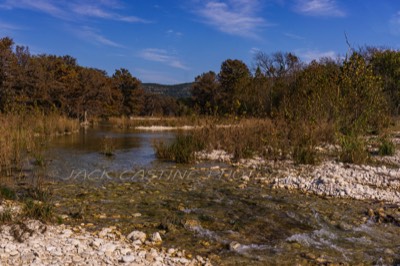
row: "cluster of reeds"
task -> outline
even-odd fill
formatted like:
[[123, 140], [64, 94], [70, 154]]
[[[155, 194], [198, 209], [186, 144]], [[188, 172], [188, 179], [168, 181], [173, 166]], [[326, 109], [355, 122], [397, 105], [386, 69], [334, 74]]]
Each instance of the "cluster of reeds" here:
[[191, 135], [178, 134], [174, 141], [171, 143], [166, 143], [158, 141], [154, 143], [157, 158], [165, 160], [173, 161], [177, 163], [193, 163], [195, 160], [195, 152], [198, 151], [203, 150], [205, 146], [203, 141]]
[[206, 125], [211, 118], [204, 117], [200, 118], [196, 116], [172, 117], [128, 117], [125, 116], [121, 117], [112, 117], [108, 118], [107, 122], [116, 127], [125, 128], [131, 128], [147, 126], [158, 126], [175, 127], [188, 126], [188, 125], [192, 126], [196, 126], [200, 127]]
[[115, 145], [114, 141], [111, 137], [107, 136], [106, 136], [102, 139], [101, 144], [101, 154], [102, 154], [109, 157], [113, 156], [115, 152]]
[[[235, 160], [257, 156], [275, 160], [291, 159], [297, 164], [317, 164], [324, 154], [316, 147], [327, 144], [337, 144], [341, 146], [340, 152], [335, 155], [340, 161], [359, 164], [367, 162], [370, 156], [367, 148], [367, 144], [361, 136], [338, 135], [334, 124], [326, 122], [317, 124], [304, 122], [288, 123], [282, 120], [254, 119], [230, 120], [230, 123], [219, 124], [219, 120], [209, 120], [206, 124], [196, 130], [177, 135], [176, 139], [170, 143], [156, 142], [154, 146], [157, 158], [170, 160], [181, 163], [193, 162], [195, 152], [201, 149], [210, 151], [215, 149], [224, 150], [233, 155]], [[384, 155], [394, 154], [395, 146], [385, 137], [380, 143], [379, 154]]]
[[[45, 115], [39, 112], [11, 114], [0, 114], [0, 200], [7, 199], [16, 200], [22, 203], [22, 217], [27, 217], [46, 220], [50, 218], [52, 211], [50, 192], [45, 185], [44, 178], [46, 174], [45, 155], [46, 144], [51, 137], [62, 134], [68, 134], [79, 130], [79, 124], [77, 120], [72, 120], [56, 114], [49, 114]], [[28, 179], [21, 183], [26, 185], [21, 186], [17, 180], [23, 177], [21, 175], [22, 164], [29, 161], [35, 165], [35, 169], [28, 178]], [[8, 210], [6, 210], [0, 214], [0, 221], [5, 222], [9, 221], [12, 216]]]

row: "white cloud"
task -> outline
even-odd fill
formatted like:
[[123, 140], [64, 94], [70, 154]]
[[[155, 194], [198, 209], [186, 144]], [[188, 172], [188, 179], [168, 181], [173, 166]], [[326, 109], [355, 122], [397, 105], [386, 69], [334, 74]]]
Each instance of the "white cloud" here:
[[4, 9], [12, 9], [16, 8], [23, 9], [28, 9], [43, 12], [55, 17], [64, 17], [66, 14], [64, 10], [58, 6], [54, 4], [54, 1], [46, 0], [7, 0], [2, 3], [0, 7]]
[[176, 31], [175, 31], [171, 29], [170, 29], [166, 31], [166, 33], [168, 36], [172, 36], [179, 37], [183, 36], [183, 33]]
[[400, 35], [400, 11], [398, 11], [392, 18], [390, 21], [390, 30], [393, 35]]
[[0, 21], [0, 30], [7, 30], [7, 31], [19, 30], [22, 29], [18, 26], [12, 24], [6, 23]]
[[250, 54], [254, 55], [262, 51], [260, 50], [262, 49], [260, 49], [256, 47], [252, 47], [249, 52]]
[[242, 37], [247, 37], [256, 38], [260, 30], [267, 25], [267, 24], [264, 18], [258, 15], [261, 8], [261, 4], [259, 0], [207, 0], [205, 1], [196, 1], [202, 3], [195, 9], [195, 13], [203, 19], [203, 22], [212, 26], [218, 30], [225, 33]]
[[86, 17], [121, 21], [132, 23], [142, 22], [143, 23], [147, 23], [150, 21], [134, 16], [127, 16], [111, 11], [117, 9], [122, 9], [122, 4], [117, 0], [101, 0], [97, 1], [91, 0], [86, 0], [78, 1], [80, 0], [66, 1], [42, 0], [6, 0], [0, 4], [0, 8], [7, 9], [25, 9], [37, 11], [48, 14], [48, 15], [66, 20], [73, 20], [77, 18], [88, 18]]
[[92, 28], [88, 27], [83, 27], [81, 28], [75, 31], [75, 32], [78, 36], [87, 41], [95, 44], [99, 44], [118, 48], [123, 48], [123, 46], [109, 39], [102, 35], [96, 30]]
[[114, 20], [127, 22], [134, 23], [139, 22], [146, 23], [149, 21], [133, 16], [123, 16], [106, 10], [102, 7], [97, 5], [81, 4], [72, 4], [71, 6], [71, 10], [76, 14], [83, 16], [104, 19]]
[[305, 38], [301, 36], [295, 34], [289, 33], [284, 33], [284, 37], [285, 36], [291, 39], [298, 40], [304, 40]]
[[328, 51], [322, 52], [318, 50], [310, 50], [301, 52], [298, 53], [300, 57], [301, 58], [306, 62], [308, 63], [312, 61], [313, 60], [317, 60], [317, 61], [322, 58], [330, 58], [334, 59], [338, 57], [338, 54], [334, 51]]
[[150, 48], [148, 48], [143, 50], [139, 53], [139, 57], [149, 61], [159, 62], [172, 67], [185, 70], [189, 70], [189, 68], [183, 64], [180, 60], [173, 55], [170, 55], [166, 50], [162, 49]]
[[337, 3], [336, 0], [297, 0], [297, 2], [294, 8], [296, 12], [306, 15], [312, 16], [331, 17], [345, 17], [346, 13], [341, 9], [340, 8]]

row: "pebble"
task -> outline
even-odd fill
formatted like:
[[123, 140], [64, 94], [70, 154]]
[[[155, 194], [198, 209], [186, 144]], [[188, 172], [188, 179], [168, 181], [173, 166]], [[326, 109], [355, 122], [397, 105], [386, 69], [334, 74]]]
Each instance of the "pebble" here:
[[229, 250], [233, 251], [237, 251], [241, 246], [240, 243], [239, 243], [235, 241], [234, 241], [230, 243], [229, 246]]
[[135, 261], [136, 258], [135, 257], [131, 255], [126, 255], [128, 256], [123, 256], [122, 258], [122, 262], [126, 263], [130, 263]]
[[159, 233], [160, 232], [157, 232], [153, 233], [151, 237], [151, 241], [155, 243], [161, 243], [162, 241], [162, 239]]
[[140, 231], [133, 231], [126, 237], [129, 239], [133, 241], [133, 242], [136, 241], [141, 241], [139, 242], [144, 243], [146, 239], [146, 237], [147, 237], [145, 233]]

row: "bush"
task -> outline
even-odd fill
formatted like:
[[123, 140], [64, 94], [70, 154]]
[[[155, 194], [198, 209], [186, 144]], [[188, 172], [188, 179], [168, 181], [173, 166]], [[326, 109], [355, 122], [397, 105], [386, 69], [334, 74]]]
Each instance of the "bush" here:
[[339, 157], [342, 162], [347, 163], [361, 164], [365, 163], [368, 159], [369, 158], [369, 154], [366, 148], [365, 142], [359, 137], [354, 135], [346, 135], [341, 137], [340, 141], [342, 150]]
[[293, 155], [293, 159], [295, 164], [316, 164], [317, 162], [317, 152], [314, 146], [308, 141], [301, 141], [299, 144], [294, 147]]
[[5, 199], [14, 200], [18, 197], [17, 196], [15, 190], [12, 189], [8, 187], [2, 186], [0, 186], [0, 197]]
[[50, 203], [44, 202], [36, 201], [29, 199], [29, 200], [25, 201], [23, 208], [23, 215], [26, 217], [39, 220], [46, 221], [50, 220], [53, 216], [53, 207]]
[[7, 223], [11, 222], [13, 217], [12, 216], [12, 212], [11, 208], [4, 208], [4, 209], [0, 214], [0, 224]]
[[385, 137], [380, 140], [380, 144], [378, 152], [379, 155], [384, 156], [393, 156], [395, 153], [395, 148], [396, 150], [394, 143]]
[[169, 160], [173, 161], [177, 163], [193, 163], [195, 160], [195, 152], [204, 149], [205, 145], [200, 139], [196, 138], [191, 135], [178, 135], [174, 141], [169, 145], [162, 142], [158, 142], [154, 143], [154, 147], [156, 151], [156, 157], [160, 159]]

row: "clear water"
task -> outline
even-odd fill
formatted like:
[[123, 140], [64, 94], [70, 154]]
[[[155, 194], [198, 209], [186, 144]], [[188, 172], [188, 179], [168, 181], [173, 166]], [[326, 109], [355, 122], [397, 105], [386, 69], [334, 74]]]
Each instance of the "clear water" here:
[[[186, 166], [157, 161], [151, 143], [158, 138], [168, 142], [174, 137], [174, 133], [160, 133], [138, 132], [107, 128], [88, 129], [78, 135], [58, 138], [51, 142], [48, 154], [52, 159], [47, 167], [57, 181], [54, 189], [55, 199], [60, 206], [59, 212], [73, 217], [64, 221], [71, 224], [92, 223], [96, 226], [117, 225], [125, 234], [135, 229], [151, 233], [157, 231], [162, 232], [163, 246], [185, 249], [194, 255], [210, 256], [217, 265], [272, 265], [276, 264], [293, 265], [313, 265], [333, 263], [375, 265], [395, 265], [400, 263], [400, 227], [390, 223], [376, 223], [367, 216], [368, 209], [385, 208], [392, 216], [400, 218], [400, 208], [381, 203], [350, 200], [328, 199], [282, 190], [273, 190], [252, 180], [245, 189], [239, 188], [241, 170], [219, 165], [219, 169], [210, 170], [209, 164]], [[101, 141], [106, 136], [113, 138], [115, 146], [115, 155], [109, 158], [101, 154]], [[81, 171], [92, 172], [100, 169], [89, 178]], [[236, 176], [225, 177], [222, 173], [237, 172]], [[81, 172], [71, 176], [73, 170]], [[105, 178], [101, 171], [108, 173]]]

